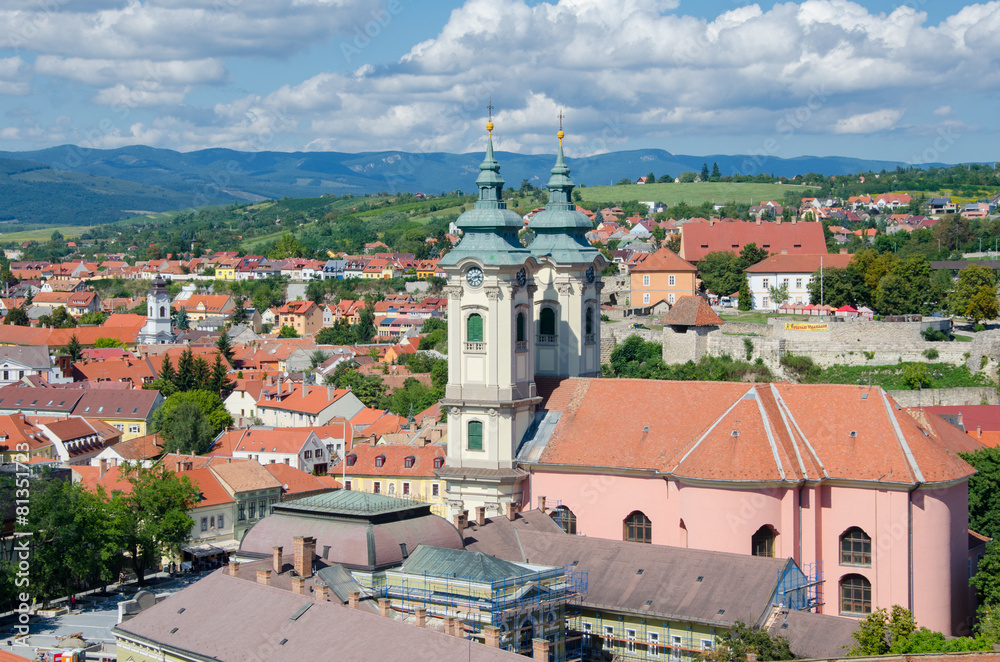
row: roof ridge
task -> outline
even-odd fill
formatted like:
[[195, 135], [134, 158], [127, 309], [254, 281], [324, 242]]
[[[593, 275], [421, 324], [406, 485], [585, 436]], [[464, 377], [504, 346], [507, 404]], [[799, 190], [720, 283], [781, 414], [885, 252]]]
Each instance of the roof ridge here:
[[674, 467], [670, 470], [670, 473], [676, 473], [680, 466], [698, 447], [708, 436], [740, 403], [746, 395], [748, 393], [753, 390], [752, 386], [748, 391], [735, 400], [729, 408], [711, 424], [708, 428], [677, 462]]
[[882, 388], [878, 387], [888, 418], [905, 457], [914, 475], [914, 478], [920, 483], [926, 482], [922, 472], [906, 440], [898, 421], [892, 411], [892, 406], [889, 402], [888, 396]]

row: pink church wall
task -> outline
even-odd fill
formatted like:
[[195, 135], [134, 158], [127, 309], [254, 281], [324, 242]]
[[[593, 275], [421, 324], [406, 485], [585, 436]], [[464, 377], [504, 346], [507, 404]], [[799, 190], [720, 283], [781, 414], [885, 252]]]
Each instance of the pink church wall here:
[[[840, 581], [851, 573], [864, 576], [871, 583], [873, 607], [912, 606], [919, 625], [948, 633], [959, 632], [969, 617], [967, 530], [967, 484], [914, 492], [913, 523], [913, 566], [910, 562], [910, 495], [907, 491], [830, 485], [796, 487], [725, 489], [701, 485], [687, 485], [654, 477], [562, 473], [532, 469], [531, 495], [545, 495], [550, 509], [560, 502], [576, 513], [579, 534], [622, 540], [622, 522], [633, 510], [642, 510], [652, 522], [653, 543], [745, 554], [751, 552], [751, 536], [764, 524], [776, 529], [775, 555], [794, 558], [801, 566], [821, 562], [825, 583], [822, 587], [823, 613], [840, 614]], [[872, 540], [872, 566], [841, 565], [840, 538], [849, 528], [860, 527]], [[913, 601], [910, 597], [911, 566], [920, 570], [913, 574]]]

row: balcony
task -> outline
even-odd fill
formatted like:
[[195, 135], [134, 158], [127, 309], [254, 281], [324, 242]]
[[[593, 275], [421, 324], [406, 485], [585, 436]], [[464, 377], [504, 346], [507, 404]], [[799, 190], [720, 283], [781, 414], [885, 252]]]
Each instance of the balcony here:
[[548, 334], [536, 334], [536, 343], [540, 345], [553, 345], [557, 344], [557, 336]]
[[594, 344], [595, 342], [595, 334], [585, 334], [584, 336], [584, 340], [585, 344], [590, 345]]
[[465, 342], [465, 351], [475, 353], [484, 353], [486, 350], [486, 344], [483, 342]]

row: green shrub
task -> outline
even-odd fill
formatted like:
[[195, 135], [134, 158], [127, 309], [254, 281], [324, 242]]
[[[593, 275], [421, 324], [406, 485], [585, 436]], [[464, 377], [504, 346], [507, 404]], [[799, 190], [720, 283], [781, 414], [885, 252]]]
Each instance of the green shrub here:
[[903, 371], [903, 381], [908, 389], [915, 390], [922, 388], [926, 388], [931, 386], [931, 380], [927, 370], [927, 365], [916, 363], [914, 364], [905, 364]]
[[602, 313], [600, 316], [600, 321], [605, 322], [610, 322], [613, 320], [607, 315]]
[[748, 337], [743, 339], [745, 349], [746, 359], [748, 361], [752, 359], [753, 355], [754, 347], [752, 342]]
[[927, 359], [932, 360], [939, 358], [939, 353], [937, 349], [932, 348], [930, 349], [924, 350], [923, 354]]
[[986, 354], [981, 357], [980, 366], [980, 370], [982, 370], [987, 365], [989, 358]]
[[984, 324], [978, 323], [974, 325], [973, 330], [974, 331], [976, 332], [985, 331], [986, 328]]
[[928, 328], [921, 331], [921, 334], [926, 341], [935, 342], [942, 341], [946, 341], [950, 339], [949, 335], [942, 331], [930, 328]]
[[805, 356], [796, 356], [789, 353], [781, 357], [780, 364], [794, 374], [800, 382], [805, 382], [817, 379], [823, 372], [819, 366], [816, 366], [811, 357]]
[[875, 353], [874, 351], [862, 351], [868, 361], [874, 359]]

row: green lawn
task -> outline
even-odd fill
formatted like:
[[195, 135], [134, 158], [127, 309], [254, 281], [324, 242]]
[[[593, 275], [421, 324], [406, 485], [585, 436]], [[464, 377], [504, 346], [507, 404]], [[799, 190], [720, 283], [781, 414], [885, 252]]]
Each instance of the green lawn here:
[[54, 231], [58, 230], [66, 239], [73, 239], [91, 230], [91, 226], [47, 226], [40, 229], [7, 233], [0, 232], [0, 242], [49, 241]]
[[735, 202], [756, 204], [763, 200], [771, 200], [782, 201], [786, 192], [792, 190], [806, 197], [816, 188], [808, 186], [752, 183], [706, 182], [704, 183], [661, 183], [641, 185], [621, 185], [577, 188], [584, 201], [603, 203], [620, 202], [632, 200], [662, 202], [670, 206], [683, 202], [692, 205], [699, 205], [705, 202], [720, 204]]
[[752, 324], [767, 324], [769, 319], [774, 318], [781, 318], [788, 321], [803, 321], [816, 320], [819, 318], [800, 315], [783, 315], [775, 313], [753, 312], [720, 313], [721, 320], [728, 321]]
[[[849, 366], [837, 365], [824, 369], [821, 377], [809, 381], [814, 383], [851, 384], [866, 384], [870, 383], [874, 386], [880, 386], [888, 390], [902, 390], [908, 388], [903, 379], [904, 368], [908, 363], [883, 366]], [[944, 388], [990, 386], [995, 386], [984, 374], [972, 375], [965, 366], [959, 366], [943, 363], [926, 363], [927, 373], [931, 380], [931, 388]]]

